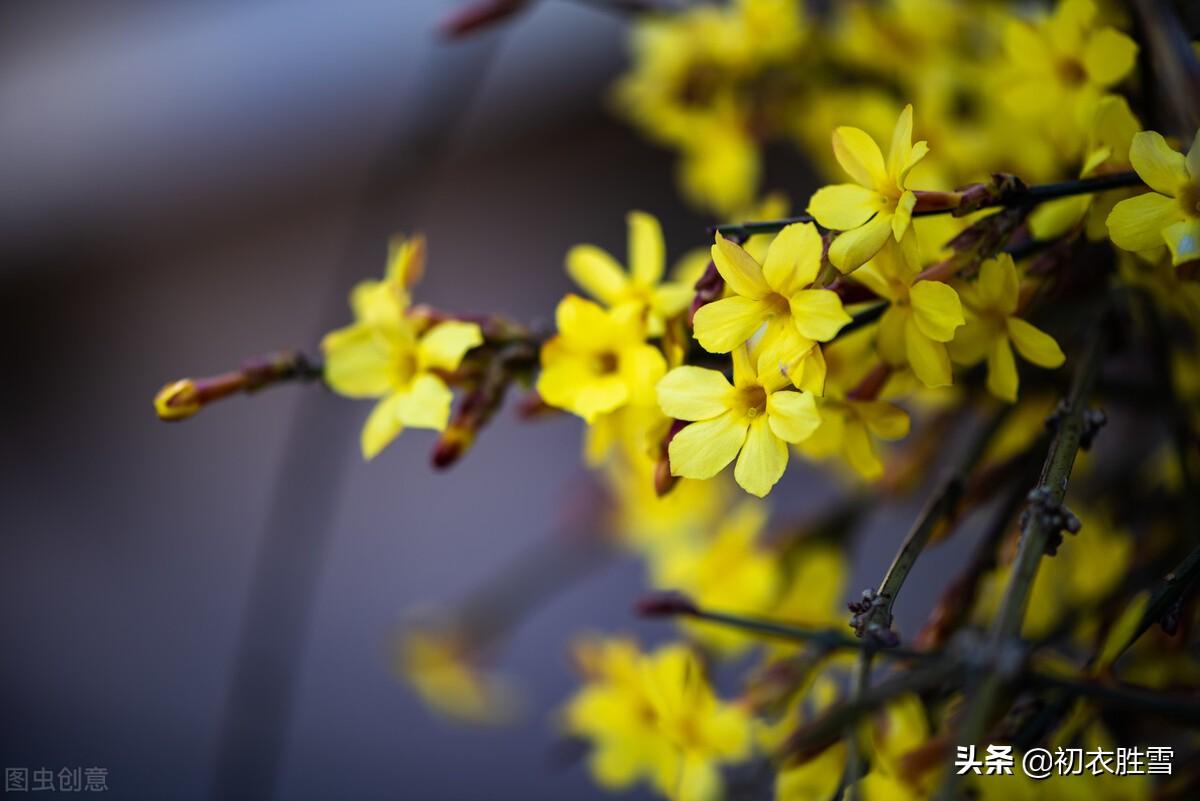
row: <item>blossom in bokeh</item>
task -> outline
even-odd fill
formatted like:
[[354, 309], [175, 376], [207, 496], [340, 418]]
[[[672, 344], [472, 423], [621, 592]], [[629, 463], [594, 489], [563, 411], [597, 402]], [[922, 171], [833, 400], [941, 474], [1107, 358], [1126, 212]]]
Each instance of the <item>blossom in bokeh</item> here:
[[898, 246], [885, 246], [873, 259], [854, 273], [854, 279], [890, 302], [880, 321], [877, 337], [877, 347], [882, 357], [891, 365], [908, 364], [919, 379], [928, 387], [946, 386], [952, 384], [952, 371], [946, 344], [954, 338], [955, 330], [965, 323], [961, 303], [955, 290], [947, 284], [929, 280], [917, 280], [918, 274], [898, 253]]
[[[1082, 178], [1130, 170], [1129, 156], [1132, 139], [1140, 129], [1140, 125], [1123, 96], [1107, 95], [1098, 102], [1088, 135], [1083, 164], [1078, 175]], [[1102, 240], [1107, 236], [1106, 219], [1116, 203], [1129, 196], [1129, 189], [1119, 189], [1097, 194], [1082, 194], [1053, 200], [1042, 204], [1032, 211], [1029, 217], [1030, 230], [1037, 239], [1052, 239], [1065, 234], [1086, 218], [1086, 232], [1090, 240]]]
[[1035, 22], [1011, 16], [1002, 33], [1008, 63], [995, 76], [1007, 110], [1019, 117], [1036, 120], [1063, 155], [1073, 156], [1079, 151], [1100, 97], [1133, 70], [1139, 48], [1134, 41], [1113, 27], [1099, 25], [1097, 5], [1091, 0], [1060, 0], [1052, 14]]
[[750, 753], [750, 719], [745, 710], [717, 699], [707, 680], [701, 662], [688, 647], [677, 644], [664, 646], [651, 654], [642, 655], [623, 640], [617, 646], [592, 645], [585, 666], [587, 683], [569, 702], [563, 714], [567, 731], [588, 741], [591, 747], [590, 767], [595, 778], [604, 788], [623, 789], [647, 779], [661, 794], [676, 801], [717, 801], [724, 791], [720, 765], [744, 760]]
[[396, 668], [402, 679], [408, 683], [431, 709], [450, 718], [473, 723], [500, 723], [511, 719], [518, 705], [515, 690], [498, 677], [483, 671], [464, 633], [447, 626], [420, 625], [404, 631], [399, 643]]
[[[680, 591], [703, 608], [743, 614], [764, 614], [772, 605], [779, 582], [777, 556], [763, 547], [760, 538], [770, 512], [764, 504], [746, 499], [722, 517], [713, 536], [690, 543], [682, 543], [665, 551], [655, 564], [654, 584], [665, 589]], [[734, 655], [756, 641], [735, 630], [684, 619], [684, 628], [705, 644], [725, 655]]]
[[661, 350], [646, 342], [646, 333], [640, 309], [628, 304], [609, 310], [576, 295], [568, 295], [559, 303], [556, 313], [558, 333], [543, 346], [541, 352], [542, 371], [537, 382], [537, 390], [547, 404], [573, 412], [591, 423], [601, 414], [613, 411], [629, 403], [653, 398], [654, 385], [667, 369]]
[[988, 372], [987, 387], [993, 395], [1009, 402], [1017, 400], [1018, 377], [1013, 347], [1028, 361], [1043, 368], [1052, 369], [1062, 365], [1066, 358], [1052, 337], [1017, 315], [1019, 300], [1019, 280], [1016, 267], [1010, 255], [1002, 254], [983, 263], [976, 281], [959, 285], [959, 294], [966, 308], [966, 324], [958, 330], [950, 346], [951, 356], [960, 363], [974, 364], [986, 359]]
[[325, 356], [324, 379], [333, 390], [350, 398], [379, 398], [361, 433], [361, 448], [365, 458], [371, 459], [407, 427], [441, 430], [447, 426], [452, 395], [443, 375], [458, 369], [466, 353], [484, 342], [480, 327], [475, 323], [447, 320], [424, 327], [406, 315], [409, 300], [408, 289], [420, 276], [424, 266], [424, 239], [418, 236], [410, 240], [394, 241], [384, 280], [360, 282], [351, 292], [351, 304], [357, 322], [327, 334], [321, 343]]
[[628, 273], [605, 251], [593, 245], [577, 245], [568, 252], [566, 259], [567, 271], [580, 287], [592, 297], [611, 309], [631, 307], [638, 313], [646, 313], [647, 333], [652, 337], [662, 333], [664, 321], [683, 312], [691, 301], [694, 294], [693, 288], [684, 282], [664, 281], [666, 255], [661, 226], [656, 218], [644, 212], [634, 211], [627, 216], [628, 230]]

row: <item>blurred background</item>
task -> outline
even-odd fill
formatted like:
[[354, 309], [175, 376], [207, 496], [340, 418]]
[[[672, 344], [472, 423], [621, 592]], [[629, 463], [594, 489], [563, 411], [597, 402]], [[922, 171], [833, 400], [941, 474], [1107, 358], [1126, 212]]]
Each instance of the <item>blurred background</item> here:
[[[151, 397], [168, 378], [220, 372], [255, 354], [293, 346], [313, 351], [322, 332], [348, 321], [345, 294], [355, 281], [382, 272], [389, 234], [423, 229], [430, 239], [430, 265], [418, 299], [447, 308], [545, 320], [569, 284], [561, 260], [571, 244], [588, 241], [623, 255], [626, 211], [638, 207], [661, 216], [672, 258], [702, 242], [705, 221], [684, 211], [674, 189], [671, 158], [640, 141], [606, 112], [605, 89], [624, 64], [626, 20], [582, 3], [546, 0], [510, 24], [455, 44], [435, 37], [436, 22], [452, 3], [430, 0], [179, 2], [41, 0], [0, 9], [0, 332], [5, 367], [0, 412], [0, 766], [29, 768], [106, 767], [111, 798], [258, 798], [327, 799], [600, 798], [583, 769], [556, 750], [552, 712], [575, 688], [564, 647], [580, 631], [633, 631], [652, 641], [672, 634], [664, 624], [636, 624], [628, 608], [644, 586], [639, 563], [619, 560], [573, 584], [524, 623], [499, 658], [525, 691], [525, 714], [505, 731], [460, 728], [434, 717], [394, 678], [390, 650], [396, 628], [412, 605], [457, 599], [527, 547], [577, 523], [560, 511], [588, 483], [579, 458], [580, 425], [565, 416], [524, 424], [505, 412], [448, 476], [428, 469], [429, 432], [410, 432], [368, 467], [357, 454], [357, 431], [369, 408], [311, 388], [289, 387], [227, 402], [184, 425], [165, 426], [152, 414]], [[901, 536], [908, 509], [874, 521], [852, 587], [874, 583]], [[810, 189], [801, 166], [782, 156], [771, 163], [771, 182], [802, 200]], [[785, 505], [800, 508], [829, 486], [800, 478]], [[926, 610], [936, 588], [917, 580], [901, 607]], [[935, 558], [917, 570], [937, 574]]]

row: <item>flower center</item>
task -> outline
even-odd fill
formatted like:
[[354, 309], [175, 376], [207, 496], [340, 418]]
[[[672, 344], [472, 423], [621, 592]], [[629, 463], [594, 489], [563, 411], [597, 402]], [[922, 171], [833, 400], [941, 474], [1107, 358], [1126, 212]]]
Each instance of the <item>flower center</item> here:
[[779, 316], [786, 316], [790, 315], [790, 304], [787, 298], [781, 294], [773, 292], [766, 296], [763, 301], [767, 309], [767, 314], [772, 317]]
[[750, 385], [740, 389], [738, 396], [738, 406], [746, 417], [755, 418], [765, 413], [766, 408], [767, 394], [764, 388], [758, 385]]
[[1059, 75], [1063, 83], [1072, 86], [1078, 86], [1086, 83], [1088, 75], [1085, 67], [1078, 59], [1070, 58], [1061, 60], [1058, 64], [1058, 69]]
[[413, 378], [417, 371], [417, 360], [415, 352], [407, 351], [399, 355], [395, 364], [395, 371], [398, 385], [407, 385]]
[[595, 355], [595, 369], [598, 374], [607, 375], [617, 372], [619, 364], [618, 358], [615, 352], [610, 351], [606, 351]]
[[1189, 183], [1182, 188], [1177, 196], [1177, 201], [1181, 207], [1185, 215], [1195, 218], [1200, 216], [1200, 185], [1193, 183]]

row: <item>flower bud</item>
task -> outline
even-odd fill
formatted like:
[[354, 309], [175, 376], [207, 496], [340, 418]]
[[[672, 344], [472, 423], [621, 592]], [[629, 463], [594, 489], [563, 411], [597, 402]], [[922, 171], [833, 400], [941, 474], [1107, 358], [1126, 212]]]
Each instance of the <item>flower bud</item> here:
[[165, 421], [177, 421], [185, 419], [196, 413], [201, 407], [201, 400], [193, 379], [182, 379], [166, 385], [155, 396], [154, 405], [159, 418]]

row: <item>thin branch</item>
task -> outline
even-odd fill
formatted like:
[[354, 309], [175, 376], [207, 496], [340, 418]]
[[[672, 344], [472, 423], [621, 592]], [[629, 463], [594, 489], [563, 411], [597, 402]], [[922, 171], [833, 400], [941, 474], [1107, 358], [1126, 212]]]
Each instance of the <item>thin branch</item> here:
[[953, 471], [943, 482], [938, 492], [931, 497], [910, 530], [889, 567], [874, 596], [878, 600], [865, 609], [853, 624], [860, 636], [873, 640], [877, 646], [888, 647], [895, 637], [882, 636], [883, 631], [890, 632], [894, 603], [918, 558], [941, 523], [953, 517], [966, 490], [972, 474], [981, 459], [988, 445], [1007, 417], [1008, 411], [1007, 405], [979, 429]]
[[237, 393], [249, 394], [271, 386], [289, 382], [315, 382], [323, 378], [323, 367], [320, 361], [311, 359], [298, 351], [283, 351], [245, 361], [239, 369], [210, 377], [181, 379], [165, 385], [156, 396], [154, 403], [157, 415], [164, 421], [179, 421], [192, 416], [205, 405]]
[[[1105, 310], [1081, 360], [1063, 410], [1057, 421], [1057, 431], [1044, 464], [1038, 488], [1044, 495], [1047, 507], [1061, 506], [1085, 427], [1085, 410], [1100, 371], [1108, 340], [1107, 322], [1111, 319]], [[1059, 521], [1054, 516], [1034, 513], [1029, 516], [991, 634], [991, 646], [997, 655], [1006, 644], [1017, 641], [1037, 570], [1052, 537], [1058, 534]], [[962, 745], [974, 745], [981, 738], [1008, 677], [994, 665], [985, 675], [969, 698], [959, 740]], [[959, 779], [955, 774], [948, 774], [937, 797], [947, 801], [955, 797]]]
[[[954, 193], [937, 193], [939, 200], [937, 207], [924, 209], [919, 206], [913, 215], [917, 217], [952, 213], [956, 216], [982, 209], [1027, 207], [1054, 199], [1142, 185], [1144, 181], [1134, 172], [1131, 171], [1027, 187], [1016, 181], [974, 185]], [[725, 224], [710, 228], [711, 233], [718, 232], [727, 237], [777, 232], [792, 223], [816, 223], [812, 215], [805, 214], [781, 219]], [[948, 202], [944, 199], [948, 196], [952, 199]]]
[[1152, 715], [1193, 727], [1200, 725], [1200, 703], [1193, 699], [1146, 689], [1086, 679], [1074, 679], [1031, 671], [1024, 675], [1032, 686], [1063, 691], [1074, 697], [1085, 697], [1110, 706], [1134, 710], [1141, 714]]
[[[874, 651], [875, 646], [836, 630], [797, 626], [771, 619], [720, 612], [700, 608], [689, 599], [678, 593], [669, 592], [652, 594], [640, 599], [634, 608], [638, 615], [649, 618], [672, 617], [686, 617], [732, 628], [764, 637], [805, 643], [827, 650]], [[917, 661], [929, 660], [937, 657], [938, 653], [899, 647], [890, 649], [885, 653], [892, 658]]]

